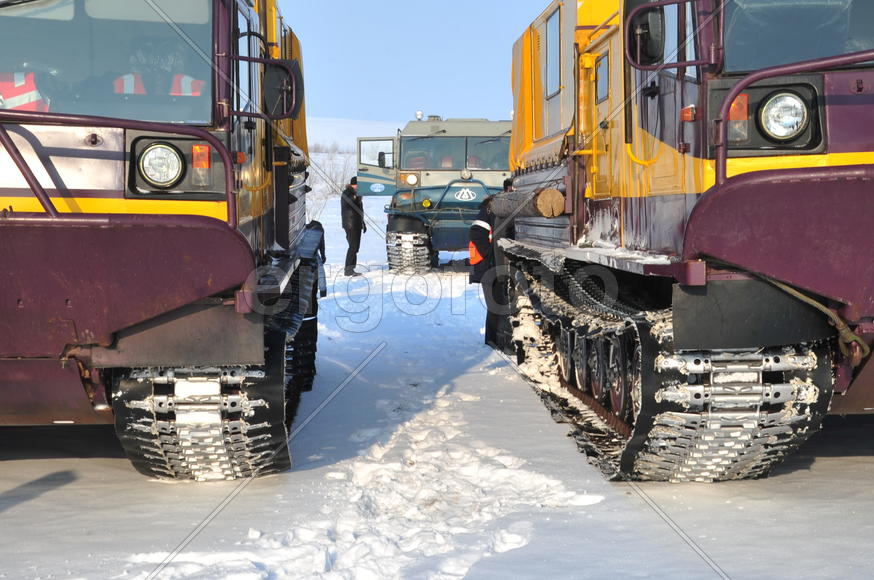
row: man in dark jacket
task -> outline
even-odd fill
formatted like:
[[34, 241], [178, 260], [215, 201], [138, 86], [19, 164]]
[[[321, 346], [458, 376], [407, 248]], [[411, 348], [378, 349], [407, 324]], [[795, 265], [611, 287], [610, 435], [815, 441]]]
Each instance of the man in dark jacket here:
[[360, 275], [354, 269], [357, 263], [357, 256], [360, 246], [361, 234], [366, 231], [366, 225], [364, 219], [363, 202], [361, 197], [357, 193], [357, 177], [352, 177], [349, 184], [343, 191], [341, 195], [341, 218], [342, 226], [345, 231], [348, 245], [344, 273], [347, 277]]
[[469, 245], [471, 270], [470, 283], [482, 283], [487, 309], [485, 328], [485, 343], [496, 348], [498, 339], [497, 333], [500, 316], [495, 310], [495, 298], [500, 277], [494, 275], [495, 259], [493, 247], [493, 232], [496, 220], [491, 208], [492, 196], [488, 196], [481, 204], [478, 215], [470, 229], [470, 241]]

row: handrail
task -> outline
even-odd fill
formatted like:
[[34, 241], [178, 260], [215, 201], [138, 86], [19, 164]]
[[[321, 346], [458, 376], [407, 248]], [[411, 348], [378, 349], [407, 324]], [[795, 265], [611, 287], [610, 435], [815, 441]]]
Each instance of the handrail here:
[[28, 165], [22, 154], [9, 135], [5, 126], [0, 123], [0, 143], [5, 148], [23, 176], [28, 185], [46, 212], [53, 218], [59, 218], [60, 216], [47, 193], [38, 180], [33, 172]]
[[657, 150], [652, 159], [646, 160], [637, 157], [633, 151], [631, 143], [626, 143], [626, 152], [631, 161], [636, 164], [645, 167], [649, 167], [655, 164], [658, 160], [661, 150], [662, 142], [658, 139]]
[[45, 190], [39, 183], [20, 151], [11, 140], [3, 123], [54, 125], [73, 125], [178, 134], [194, 137], [205, 141], [215, 148], [223, 162], [225, 178], [225, 193], [227, 204], [227, 221], [229, 226], [234, 229], [238, 226], [236, 199], [234, 192], [234, 162], [228, 149], [220, 140], [207, 131], [198, 127], [183, 125], [94, 116], [8, 110], [0, 110], [0, 142], [15, 162], [35, 196], [52, 219], [71, 219], [80, 214], [60, 214], [54, 206]]
[[617, 10], [603, 22], [590, 31], [584, 28], [583, 31], [588, 32], [589, 37], [586, 46], [589, 46], [594, 43], [595, 39], [594, 40], [595, 35], [604, 30], [610, 29], [610, 22], [614, 19], [620, 15], [620, 11]]
[[729, 116], [731, 106], [736, 98], [747, 88], [754, 83], [770, 78], [807, 72], [819, 71], [862, 63], [868, 61], [874, 61], [874, 50], [868, 50], [848, 54], [805, 61], [792, 64], [770, 67], [751, 74], [740, 80], [729, 92], [723, 100], [718, 118], [714, 119], [716, 158], [716, 185], [723, 185], [727, 178], [727, 134], [725, 120]]

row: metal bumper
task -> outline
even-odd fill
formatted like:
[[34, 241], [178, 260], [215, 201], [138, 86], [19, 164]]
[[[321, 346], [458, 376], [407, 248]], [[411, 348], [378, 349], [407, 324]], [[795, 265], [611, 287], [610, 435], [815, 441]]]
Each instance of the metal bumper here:
[[754, 273], [763, 274], [846, 305], [849, 319], [874, 315], [874, 261], [871, 257], [872, 243], [871, 227], [874, 222], [874, 166], [849, 166], [755, 172], [732, 178], [704, 194], [693, 209], [685, 233], [683, 255], [684, 260], [714, 259]]
[[[871, 227], [874, 222], [874, 166], [846, 166], [757, 172], [734, 177], [704, 194], [693, 209], [685, 232], [683, 258], [687, 260], [700, 259], [715, 260], [758, 274], [762, 274], [833, 301], [843, 317], [866, 342], [874, 344], [874, 325], [864, 319], [874, 318], [874, 266]], [[856, 367], [845, 359], [839, 359], [832, 413], [874, 413], [874, 367], [869, 358]]]
[[442, 251], [449, 251], [464, 250], [468, 249], [470, 239], [469, 234], [470, 229], [473, 219], [476, 217], [475, 214], [467, 220], [463, 219], [443, 219], [432, 222], [432, 233], [431, 238], [432, 246], [435, 250]]
[[95, 410], [86, 390], [100, 389], [99, 379], [91, 368], [90, 351], [116, 347], [121, 332], [205, 298], [241, 287], [254, 267], [252, 252], [244, 238], [224, 222], [200, 216], [100, 215], [52, 219], [43, 214], [0, 214], [0, 339], [0, 396], [4, 402], [0, 415], [0, 425], [30, 425], [63, 422], [86, 423], [111, 423], [109, 412]]
[[431, 211], [405, 211], [399, 208], [387, 208], [385, 212], [389, 214], [388, 231], [404, 231], [430, 234], [432, 249], [439, 251], [448, 251], [463, 250], [468, 248], [470, 227], [478, 214], [478, 209], [443, 208]]
[[48, 219], [44, 214], [28, 215], [0, 216], [0, 344], [0, 358], [58, 358], [71, 346], [110, 345], [116, 332], [198, 300], [241, 286], [254, 268], [253, 255], [246, 240], [224, 222], [200, 216], [108, 215], [63, 219]]

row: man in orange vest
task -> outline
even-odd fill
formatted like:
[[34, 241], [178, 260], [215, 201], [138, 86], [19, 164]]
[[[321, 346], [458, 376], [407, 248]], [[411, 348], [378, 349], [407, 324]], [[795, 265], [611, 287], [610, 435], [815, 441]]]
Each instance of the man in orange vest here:
[[481, 203], [477, 217], [471, 226], [469, 234], [470, 238], [469, 247], [471, 270], [470, 283], [483, 283], [483, 292], [486, 299], [487, 313], [485, 325], [485, 343], [497, 349], [497, 329], [500, 317], [493, 307], [492, 303], [499, 277], [494, 275], [495, 261], [493, 247], [493, 232], [495, 224], [495, 215], [490, 208], [493, 196], [489, 196]]
[[177, 96], [201, 96], [206, 83], [181, 72], [185, 68], [183, 47], [176, 41], [157, 42], [147, 41], [136, 48], [130, 56], [131, 72], [120, 76], [113, 81], [113, 89], [116, 94], [137, 95], [151, 94]]
[[[180, 74], [176, 74], [173, 78], [168, 94], [172, 96], [201, 96], [205, 81], [195, 79], [187, 75]], [[135, 73], [130, 73], [116, 78], [113, 84], [115, 94], [134, 94], [141, 95], [148, 94], [141, 74]]]
[[42, 95], [38, 89], [35, 74], [31, 72], [16, 72], [14, 73], [0, 73], [0, 109], [37, 112], [49, 112], [49, 103]]

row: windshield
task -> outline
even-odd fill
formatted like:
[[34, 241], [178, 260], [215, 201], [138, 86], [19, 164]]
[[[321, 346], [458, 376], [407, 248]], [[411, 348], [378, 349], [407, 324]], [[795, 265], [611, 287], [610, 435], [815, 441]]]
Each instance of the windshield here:
[[727, 71], [751, 71], [779, 65], [866, 50], [874, 48], [874, 0], [727, 0], [725, 7], [725, 63]]
[[4, 6], [0, 1], [0, 108], [6, 109], [103, 116], [150, 121], [208, 125], [212, 118], [212, 73], [209, 62], [212, 51], [212, 9], [210, 0], [130, 0], [38, 0], [31, 2]]
[[461, 170], [465, 168], [472, 169], [507, 171], [509, 167], [509, 137], [402, 137], [401, 144], [402, 169], [415, 170]]

